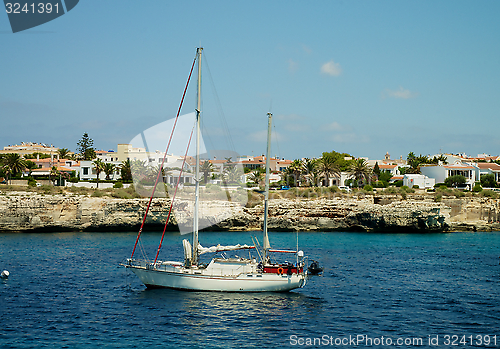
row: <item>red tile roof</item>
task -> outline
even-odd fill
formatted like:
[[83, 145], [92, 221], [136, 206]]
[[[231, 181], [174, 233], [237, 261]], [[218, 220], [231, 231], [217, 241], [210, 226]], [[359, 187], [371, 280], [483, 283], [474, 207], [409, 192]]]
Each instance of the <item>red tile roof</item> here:
[[500, 165], [499, 165], [495, 163], [477, 163], [476, 166], [481, 169], [490, 169], [496, 171], [500, 171]]

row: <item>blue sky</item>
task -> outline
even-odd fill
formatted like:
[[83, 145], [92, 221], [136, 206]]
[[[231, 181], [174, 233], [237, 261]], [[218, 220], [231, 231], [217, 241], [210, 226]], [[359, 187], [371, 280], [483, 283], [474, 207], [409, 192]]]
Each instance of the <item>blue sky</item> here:
[[[285, 158], [318, 157], [325, 151], [338, 151], [379, 160], [388, 151], [394, 159], [409, 153], [434, 154], [441, 152], [463, 152], [474, 156], [479, 153], [500, 154], [500, 97], [500, 1], [442, 1], [181, 1], [83, 0], [71, 11], [51, 22], [13, 35], [5, 12], [0, 14], [0, 147], [25, 141], [44, 142], [73, 150], [84, 132], [88, 132], [98, 149], [116, 149], [116, 143], [127, 143], [140, 132], [175, 116], [196, 48], [201, 42], [208, 65], [203, 67], [203, 109], [205, 141], [209, 148], [228, 148], [230, 143], [222, 131], [227, 124], [235, 151], [241, 154], [258, 155], [265, 151], [266, 112], [273, 111], [275, 124], [272, 153]], [[195, 108], [195, 88], [192, 84], [183, 109], [185, 115]], [[218, 108], [210, 75], [222, 109]]]

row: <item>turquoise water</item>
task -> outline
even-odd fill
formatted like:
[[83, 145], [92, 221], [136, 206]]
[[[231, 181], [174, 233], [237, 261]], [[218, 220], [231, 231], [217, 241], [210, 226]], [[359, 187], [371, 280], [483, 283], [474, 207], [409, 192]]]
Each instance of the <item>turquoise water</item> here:
[[[147, 290], [134, 276], [118, 264], [130, 255], [136, 237], [134, 233], [119, 233], [0, 234], [0, 270], [9, 269], [10, 279], [0, 281], [0, 348], [255, 348], [310, 347], [365, 347], [371, 342], [352, 342], [353, 337], [372, 342], [372, 347], [437, 347], [428, 343], [431, 338], [440, 347], [500, 347], [500, 233], [405, 234], [335, 233], [300, 233], [300, 246], [311, 259], [319, 260], [326, 270], [322, 276], [310, 278], [305, 288], [288, 293], [244, 294], [185, 292], [169, 290]], [[226, 233], [201, 233], [201, 243], [205, 246], [213, 244], [251, 243], [250, 233]], [[179, 260], [182, 256], [181, 235], [168, 233], [161, 256], [165, 260]], [[294, 248], [296, 235], [292, 233], [273, 233], [270, 240], [273, 247]], [[154, 257], [160, 233], [145, 233], [142, 239], [145, 250], [150, 257]], [[416, 340], [411, 345], [405, 345], [404, 340]]]

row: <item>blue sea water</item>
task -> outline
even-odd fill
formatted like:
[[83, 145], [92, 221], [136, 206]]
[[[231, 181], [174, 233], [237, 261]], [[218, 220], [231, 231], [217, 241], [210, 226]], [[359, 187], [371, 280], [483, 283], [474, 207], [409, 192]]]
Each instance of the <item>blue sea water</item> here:
[[[326, 268], [322, 276], [310, 277], [305, 288], [286, 293], [242, 294], [187, 292], [164, 289], [148, 290], [127, 270], [118, 264], [131, 254], [135, 233], [88, 233], [0, 234], [0, 270], [9, 270], [10, 278], [0, 281], [0, 348], [272, 348], [295, 347], [427, 347], [437, 348], [500, 347], [500, 233], [399, 234], [347, 233], [300, 233], [300, 246], [310, 258], [319, 261]], [[244, 243], [251, 243], [250, 233], [210, 233], [201, 233], [202, 245]], [[181, 235], [171, 233], [166, 236], [161, 256], [165, 260], [179, 260], [182, 256]], [[271, 240], [272, 246], [294, 248], [296, 233], [272, 233]], [[154, 257], [160, 233], [143, 233], [143, 246], [149, 257]]]

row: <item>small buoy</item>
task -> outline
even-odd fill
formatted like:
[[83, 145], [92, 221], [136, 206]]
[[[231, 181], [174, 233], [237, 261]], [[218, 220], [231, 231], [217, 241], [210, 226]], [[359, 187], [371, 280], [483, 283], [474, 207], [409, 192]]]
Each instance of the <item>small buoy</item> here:
[[1, 275], [0, 275], [2, 279], [6, 279], [8, 278], [10, 273], [6, 270], [5, 270], [3, 271], [2, 271]]

